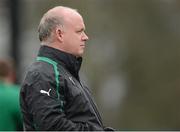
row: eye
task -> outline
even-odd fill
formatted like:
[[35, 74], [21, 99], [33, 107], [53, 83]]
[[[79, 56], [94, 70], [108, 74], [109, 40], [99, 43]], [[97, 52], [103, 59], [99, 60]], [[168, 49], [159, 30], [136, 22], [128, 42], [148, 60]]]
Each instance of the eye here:
[[81, 31], [76, 31], [79, 33], [83, 32], [80, 30]]
[[77, 33], [81, 33], [84, 32], [84, 29], [79, 29], [81, 30], [77, 30]]

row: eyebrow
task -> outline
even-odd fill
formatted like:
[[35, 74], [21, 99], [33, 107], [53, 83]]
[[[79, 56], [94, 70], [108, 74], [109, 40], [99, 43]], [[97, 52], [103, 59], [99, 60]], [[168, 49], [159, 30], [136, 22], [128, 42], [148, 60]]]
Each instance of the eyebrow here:
[[85, 28], [80, 28], [78, 29], [76, 30], [78, 31], [85, 31]]

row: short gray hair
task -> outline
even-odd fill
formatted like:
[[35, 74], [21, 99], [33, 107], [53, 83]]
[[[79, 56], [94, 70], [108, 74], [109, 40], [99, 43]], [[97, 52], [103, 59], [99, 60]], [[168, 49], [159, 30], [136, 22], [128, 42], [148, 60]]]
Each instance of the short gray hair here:
[[44, 16], [41, 20], [41, 21], [38, 27], [39, 39], [41, 42], [48, 39], [51, 35], [53, 29], [57, 27], [58, 25], [62, 25], [62, 19], [54, 16], [50, 16], [48, 17]]
[[[58, 16], [60, 15], [56, 16], [53, 12], [53, 14], [48, 11], [49, 12], [45, 13], [40, 22], [38, 29], [39, 37], [39, 39], [42, 43], [42, 41], [46, 41], [49, 37], [51, 37], [52, 30], [58, 26], [63, 26], [64, 22], [64, 20], [63, 16]], [[74, 9], [68, 7], [60, 6], [56, 6], [58, 7], [53, 7], [55, 8], [51, 9], [51, 11], [54, 9], [64, 9], [71, 10], [77, 12], [77, 11], [78, 10]]]

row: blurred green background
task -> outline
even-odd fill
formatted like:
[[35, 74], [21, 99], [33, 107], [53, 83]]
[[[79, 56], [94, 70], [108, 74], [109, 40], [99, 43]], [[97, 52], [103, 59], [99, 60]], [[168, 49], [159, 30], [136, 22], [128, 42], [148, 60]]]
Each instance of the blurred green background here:
[[17, 41], [18, 48], [16, 50], [17, 58], [17, 83], [21, 83], [27, 67], [33, 62], [37, 54], [40, 44], [38, 38], [37, 28], [42, 15], [50, 8], [60, 5], [67, 6], [77, 9], [83, 15], [86, 26], [86, 31], [90, 39], [87, 43], [86, 50], [80, 74], [82, 78], [93, 91], [94, 96], [103, 119], [105, 125], [114, 127], [118, 130], [180, 130], [180, 107], [179, 103], [180, 95], [180, 11], [180, 0], [19, 0], [19, 5], [13, 5], [12, 1], [0, 0], [0, 58], [5, 58], [14, 57], [11, 53], [13, 49], [10, 45], [11, 32], [12, 24], [10, 20], [9, 4], [17, 8], [18, 12], [16, 16], [18, 24], [17, 24], [19, 35]]

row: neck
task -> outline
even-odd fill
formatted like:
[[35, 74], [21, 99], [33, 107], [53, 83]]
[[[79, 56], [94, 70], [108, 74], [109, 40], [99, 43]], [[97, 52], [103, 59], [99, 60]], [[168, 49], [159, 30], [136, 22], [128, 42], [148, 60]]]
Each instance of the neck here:
[[41, 45], [44, 45], [49, 47], [54, 48], [58, 50], [64, 51], [60, 43], [56, 42], [49, 42], [45, 41], [47, 42], [41, 42]]
[[[72, 53], [67, 52], [69, 51], [64, 50], [63, 44], [56, 42], [50, 42], [52, 43], [46, 42], [41, 42], [41, 45], [44, 45], [49, 47], [54, 48], [61, 51], [71, 54]], [[77, 58], [79, 58], [79, 56], [72, 55], [75, 56]]]

